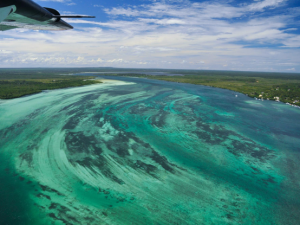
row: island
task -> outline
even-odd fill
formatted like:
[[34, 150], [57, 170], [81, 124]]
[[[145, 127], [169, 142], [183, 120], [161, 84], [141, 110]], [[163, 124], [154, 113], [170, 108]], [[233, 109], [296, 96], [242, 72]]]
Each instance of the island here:
[[174, 82], [208, 86], [213, 87], [227, 89], [248, 95], [250, 97], [260, 100], [270, 100], [283, 102], [298, 107], [300, 106], [300, 74], [286, 73], [277, 73], [255, 72], [222, 71], [201, 71], [193, 70], [195, 71], [187, 70], [166, 70], [160, 75], [156, 75], [144, 72], [122, 73], [118, 72], [104, 74], [106, 75], [125, 76], [130, 77], [130, 76]]
[[93, 76], [85, 76], [65, 75], [61, 75], [58, 71], [54, 69], [44, 70], [40, 71], [40, 69], [0, 69], [0, 99], [9, 99], [16, 98], [31, 94], [39, 93], [45, 90], [51, 90], [72, 87], [77, 87], [81, 86], [95, 84], [102, 82], [98, 80], [95, 80]]
[[294, 73], [249, 72], [237, 71], [190, 70], [148, 69], [113, 68], [22, 68], [18, 69], [0, 69], [0, 99], [7, 99], [19, 97], [30, 94], [38, 93], [44, 90], [50, 90], [62, 88], [83, 86], [102, 82], [94, 78], [98, 76], [107, 76], [134, 77], [161, 80], [173, 82], [194, 84], [226, 89], [238, 92], [249, 96], [258, 100], [268, 100], [284, 102], [293, 106], [300, 107], [300, 74]]

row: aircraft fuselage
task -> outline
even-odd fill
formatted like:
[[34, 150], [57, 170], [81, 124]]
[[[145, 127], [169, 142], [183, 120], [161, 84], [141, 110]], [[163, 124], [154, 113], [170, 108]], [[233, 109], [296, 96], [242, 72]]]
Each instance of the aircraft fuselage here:
[[55, 18], [55, 15], [60, 15], [56, 10], [42, 7], [30, 0], [0, 0], [0, 30], [7, 30], [17, 28], [24, 28], [36, 30], [66, 30], [74, 28], [60, 18]]

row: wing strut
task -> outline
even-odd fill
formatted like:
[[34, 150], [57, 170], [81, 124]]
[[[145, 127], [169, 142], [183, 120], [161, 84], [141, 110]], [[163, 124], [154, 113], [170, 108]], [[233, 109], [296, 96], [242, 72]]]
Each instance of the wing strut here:
[[95, 18], [95, 16], [88, 16], [74, 15], [53, 15], [53, 18]]
[[13, 6], [10, 6], [6, 7], [0, 8], [0, 23], [8, 17], [8, 15], [14, 11], [14, 7]]

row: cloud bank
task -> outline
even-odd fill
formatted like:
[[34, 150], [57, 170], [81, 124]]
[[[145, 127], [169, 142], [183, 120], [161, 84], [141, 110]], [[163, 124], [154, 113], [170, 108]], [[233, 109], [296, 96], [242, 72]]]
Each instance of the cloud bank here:
[[67, 20], [77, 28], [75, 30], [60, 32], [43, 32], [23, 30], [13, 30], [0, 33], [0, 67], [6, 67], [57, 67], [105, 66], [124, 67], [202, 69], [231, 70], [300, 72], [300, 39], [298, 18], [300, 14], [299, 8], [290, 8], [286, 6], [287, 1], [281, 0], [250, 1], [246, 4], [235, 4], [218, 1], [191, 2], [185, 0], [180, 2], [168, 1], [161, 1], [135, 6], [101, 8], [108, 18], [106, 21], [86, 20]]

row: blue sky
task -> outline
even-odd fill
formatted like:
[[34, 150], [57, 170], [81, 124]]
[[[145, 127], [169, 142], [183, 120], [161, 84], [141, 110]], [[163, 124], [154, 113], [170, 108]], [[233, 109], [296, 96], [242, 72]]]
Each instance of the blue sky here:
[[62, 14], [74, 14], [95, 15], [97, 19], [68, 19], [67, 21], [74, 26], [75, 30], [54, 32], [17, 29], [0, 33], [0, 67], [115, 67], [189, 69], [230, 70], [281, 72], [300, 72], [300, 0], [259, 0], [237, 1], [232, 0], [200, 1], [176, 0], [163, 1], [135, 0], [113, 0], [109, 1], [83, 0], [35, 0], [40, 5], [57, 9]]

